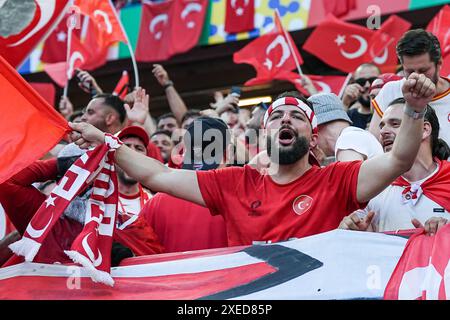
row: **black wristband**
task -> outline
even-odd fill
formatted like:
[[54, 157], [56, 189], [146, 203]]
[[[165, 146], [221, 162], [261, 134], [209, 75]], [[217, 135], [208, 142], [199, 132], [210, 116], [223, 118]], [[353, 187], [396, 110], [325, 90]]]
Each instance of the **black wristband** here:
[[164, 90], [165, 90], [170, 87], [174, 85], [172, 81], [170, 80], [166, 82], [163, 86]]

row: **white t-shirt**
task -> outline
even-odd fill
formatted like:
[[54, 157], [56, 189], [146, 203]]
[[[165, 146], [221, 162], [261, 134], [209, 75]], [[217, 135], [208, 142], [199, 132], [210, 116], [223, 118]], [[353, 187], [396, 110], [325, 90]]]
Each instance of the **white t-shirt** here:
[[[442, 217], [450, 220], [450, 213], [446, 211], [443, 207], [427, 197], [420, 191], [417, 192], [417, 201], [406, 201], [402, 193], [404, 188], [400, 186], [395, 186], [391, 185], [381, 193], [370, 201], [364, 211], [366, 215], [370, 211], [374, 211], [375, 215], [372, 221], [372, 225], [375, 231], [380, 232], [413, 229], [415, 228], [411, 221], [414, 218], [418, 220], [423, 224], [431, 217]], [[434, 172], [427, 177], [419, 181], [411, 183], [412, 186], [415, 185], [419, 186], [434, 175], [438, 171], [438, 167]]]
[[[126, 196], [119, 193], [118, 213], [121, 221], [117, 220], [117, 228], [122, 230], [136, 221], [142, 209], [141, 202], [147, 202], [142, 200], [139, 193], [133, 196]], [[148, 194], [148, 200], [153, 196], [145, 190], [143, 191]]]
[[383, 154], [383, 149], [381, 145], [377, 139], [373, 135], [367, 131], [357, 127], [350, 126], [344, 129], [341, 133], [336, 142], [335, 149], [335, 157], [337, 157], [337, 152], [340, 150], [353, 150], [357, 152], [366, 156], [366, 159], [370, 159], [377, 155]]
[[[439, 120], [440, 128], [440, 132], [439, 137], [450, 145], [450, 87], [448, 90], [433, 98], [429, 104], [434, 109]], [[403, 97], [402, 91], [401, 89], [403, 84], [406, 79], [404, 77], [403, 79], [386, 83], [372, 102], [375, 110], [381, 118], [388, 105], [395, 99]], [[443, 78], [449, 82], [450, 82], [448, 78]]]

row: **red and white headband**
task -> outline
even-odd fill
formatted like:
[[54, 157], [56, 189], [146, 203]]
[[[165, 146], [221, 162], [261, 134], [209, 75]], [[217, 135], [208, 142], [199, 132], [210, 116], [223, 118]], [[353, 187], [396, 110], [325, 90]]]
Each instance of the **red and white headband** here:
[[264, 116], [264, 127], [266, 127], [269, 118], [272, 112], [276, 110], [277, 108], [285, 105], [289, 105], [296, 106], [303, 111], [306, 115], [311, 125], [313, 133], [318, 133], [317, 123], [317, 119], [313, 111], [307, 104], [300, 100], [296, 98], [292, 97], [283, 97], [285, 98], [280, 98], [273, 102], [266, 112]]

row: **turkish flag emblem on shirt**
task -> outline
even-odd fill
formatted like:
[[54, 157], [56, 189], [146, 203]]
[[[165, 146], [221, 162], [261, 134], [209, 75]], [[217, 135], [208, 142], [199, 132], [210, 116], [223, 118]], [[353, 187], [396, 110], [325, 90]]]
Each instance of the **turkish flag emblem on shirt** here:
[[1, 23], [0, 34], [0, 55], [4, 57], [12, 66], [16, 68], [22, 63], [38, 44], [57, 24], [64, 14], [69, 1], [65, 0], [46, 0], [24, 1], [0, 1], [0, 19]]
[[254, 29], [255, 9], [254, 0], [226, 0], [225, 31], [228, 33], [236, 33], [248, 31]]
[[358, 25], [343, 22], [331, 15], [328, 15], [326, 20], [320, 24], [316, 28], [304, 44], [303, 49], [316, 56], [334, 68], [347, 72], [353, 72], [362, 63], [368, 62], [365, 55], [369, 46], [369, 42], [374, 33], [374, 31], [365, 28]]
[[208, 1], [204, 0], [180, 0], [178, 1], [170, 1], [158, 3], [144, 2], [142, 9], [142, 13], [139, 37], [136, 49], [136, 59], [143, 62], [158, 61], [164, 61], [176, 54], [188, 51], [196, 45], [200, 37], [206, 12]]
[[[282, 75], [296, 68], [295, 57], [300, 65], [303, 61], [296, 47], [294, 42], [288, 33], [283, 32], [281, 23], [276, 15], [275, 21], [276, 21], [274, 30], [268, 34], [259, 37], [251, 42], [238, 52], [234, 53], [233, 60], [236, 63], [245, 63], [253, 65], [257, 72], [257, 76], [244, 84], [248, 86], [270, 82], [272, 80], [277, 79]], [[292, 54], [291, 49], [293, 49], [295, 56]]]

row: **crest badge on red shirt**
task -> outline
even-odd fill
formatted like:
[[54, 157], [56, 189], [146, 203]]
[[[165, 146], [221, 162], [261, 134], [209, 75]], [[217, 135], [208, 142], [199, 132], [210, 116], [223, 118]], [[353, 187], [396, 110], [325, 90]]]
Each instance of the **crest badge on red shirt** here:
[[314, 199], [307, 195], [300, 195], [294, 200], [293, 204], [293, 208], [294, 212], [298, 215], [301, 215], [308, 211], [311, 207]]

